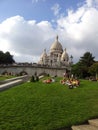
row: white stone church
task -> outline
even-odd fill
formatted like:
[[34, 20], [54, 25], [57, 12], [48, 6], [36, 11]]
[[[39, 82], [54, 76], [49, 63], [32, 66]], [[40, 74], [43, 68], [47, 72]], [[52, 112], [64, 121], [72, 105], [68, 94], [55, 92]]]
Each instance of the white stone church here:
[[52, 44], [50, 48], [49, 54], [46, 53], [46, 49], [44, 49], [44, 51], [40, 57], [40, 59], [38, 63], [38, 64], [50, 66], [59, 67], [69, 67], [71, 62], [68, 54], [65, 48], [63, 51], [63, 48], [61, 44], [58, 40], [58, 35], [55, 40]]

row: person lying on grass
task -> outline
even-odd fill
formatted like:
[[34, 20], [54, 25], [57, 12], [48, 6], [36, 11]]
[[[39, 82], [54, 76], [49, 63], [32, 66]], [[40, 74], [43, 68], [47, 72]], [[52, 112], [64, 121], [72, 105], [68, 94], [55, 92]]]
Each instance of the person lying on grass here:
[[55, 80], [50, 78], [50, 79], [43, 80], [43, 83], [48, 83], [55, 82]]

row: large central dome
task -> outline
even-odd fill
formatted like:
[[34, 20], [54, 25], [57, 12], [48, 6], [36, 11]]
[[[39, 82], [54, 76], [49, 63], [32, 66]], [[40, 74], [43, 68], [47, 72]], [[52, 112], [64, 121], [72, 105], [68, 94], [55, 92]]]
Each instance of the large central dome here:
[[57, 36], [55, 41], [52, 45], [50, 49], [50, 53], [58, 52], [61, 53], [63, 52], [62, 46], [60, 42], [58, 40], [58, 36]]

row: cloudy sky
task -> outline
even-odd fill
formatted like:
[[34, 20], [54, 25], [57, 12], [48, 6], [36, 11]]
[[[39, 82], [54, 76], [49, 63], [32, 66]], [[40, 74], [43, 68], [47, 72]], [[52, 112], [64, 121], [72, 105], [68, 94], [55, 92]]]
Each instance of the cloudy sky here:
[[98, 60], [98, 0], [0, 0], [0, 51], [4, 52], [8, 51], [13, 55], [16, 62], [38, 62], [39, 58], [45, 48], [46, 49], [48, 53], [51, 46], [55, 39], [56, 35], [58, 35], [60, 43], [62, 43], [63, 48], [66, 48], [69, 55], [73, 55], [73, 62], [77, 62], [81, 56], [83, 56], [84, 53], [88, 51], [92, 53], [95, 58], [95, 60]]

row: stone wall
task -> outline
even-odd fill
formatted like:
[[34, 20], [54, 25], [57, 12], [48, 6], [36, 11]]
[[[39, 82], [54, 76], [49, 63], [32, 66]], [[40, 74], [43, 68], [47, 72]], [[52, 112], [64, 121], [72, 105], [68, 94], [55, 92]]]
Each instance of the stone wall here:
[[59, 68], [53, 67], [39, 66], [25, 66], [27, 65], [23, 66], [19, 66], [15, 65], [17, 66], [13, 66], [9, 65], [11, 66], [0, 66], [0, 74], [5, 73], [3, 72], [7, 73], [5, 72], [10, 73], [14, 75], [22, 73], [22, 74], [25, 73], [29, 75], [30, 76], [35, 75], [33, 74], [42, 75], [40, 74], [44, 73], [48, 74], [52, 76], [58, 75], [56, 76], [63, 76], [63, 75], [66, 71], [66, 69], [69, 69], [70, 71], [70, 68]]

